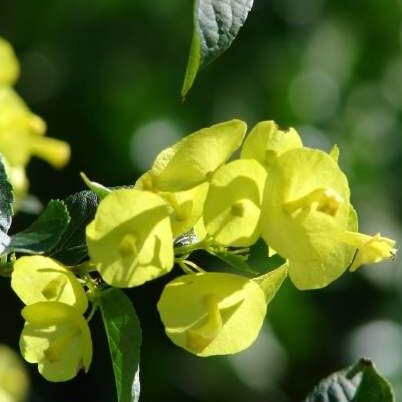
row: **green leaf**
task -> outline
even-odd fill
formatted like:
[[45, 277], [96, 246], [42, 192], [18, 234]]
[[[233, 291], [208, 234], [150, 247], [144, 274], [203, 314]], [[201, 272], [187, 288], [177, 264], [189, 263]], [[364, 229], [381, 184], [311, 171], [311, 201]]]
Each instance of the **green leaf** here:
[[67, 207], [71, 219], [67, 228], [56, 247], [52, 252], [52, 256], [67, 265], [77, 265], [87, 258], [88, 254], [86, 243], [85, 229], [88, 223], [94, 219], [98, 202], [98, 197], [94, 192], [86, 190], [71, 195], [64, 200], [64, 202]]
[[366, 402], [370, 401], [387, 402], [395, 402], [395, 396], [390, 384], [384, 377], [379, 374], [371, 360], [367, 359], [361, 359], [359, 363], [355, 367], [348, 375], [355, 375], [356, 371], [361, 371], [363, 375], [361, 382], [357, 390], [357, 392], [353, 402]]
[[285, 263], [285, 259], [278, 254], [274, 254], [269, 257], [268, 254], [268, 248], [266, 243], [261, 237], [257, 242], [250, 247], [250, 253], [247, 261], [250, 266], [257, 272], [264, 275], [268, 271], [272, 270], [281, 266]]
[[395, 397], [391, 387], [387, 380], [378, 373], [375, 368], [373, 362], [368, 359], [362, 359], [355, 365], [334, 373], [320, 382], [307, 397], [305, 402], [395, 402]]
[[203, 67], [219, 56], [228, 49], [242, 27], [253, 4], [253, 0], [195, 0], [194, 4], [193, 25], [193, 34], [185, 76], [181, 92], [182, 99], [184, 98], [193, 84], [199, 68]]
[[287, 277], [288, 273], [287, 272], [288, 268], [287, 264], [283, 264], [283, 265], [263, 275], [253, 278], [254, 281], [260, 285], [264, 292], [266, 299], [267, 304], [271, 302], [274, 297], [284, 281]]
[[112, 190], [106, 187], [99, 183], [92, 181], [82, 172], [81, 171], [80, 175], [82, 179], [88, 188], [94, 192], [100, 199], [102, 199], [108, 195]]
[[103, 320], [106, 332], [113, 365], [116, 387], [118, 398], [118, 402], [138, 402], [140, 390], [139, 375], [140, 347], [141, 343], [141, 327], [135, 311], [129, 298], [119, 289], [113, 288], [107, 290], [102, 294], [100, 306]]
[[26, 229], [12, 236], [10, 245], [7, 248], [7, 252], [19, 252], [29, 254], [39, 254], [50, 253], [59, 242], [68, 225], [70, 218], [67, 208], [63, 201], [57, 200], [51, 200], [38, 218]]

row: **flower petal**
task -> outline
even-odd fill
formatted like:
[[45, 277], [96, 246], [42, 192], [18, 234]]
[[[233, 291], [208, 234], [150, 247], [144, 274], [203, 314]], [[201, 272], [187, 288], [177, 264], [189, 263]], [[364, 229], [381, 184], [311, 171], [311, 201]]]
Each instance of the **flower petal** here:
[[158, 309], [168, 337], [177, 345], [199, 356], [219, 355], [236, 353], [250, 346], [257, 337], [262, 325], [266, 312], [266, 303], [264, 293], [259, 285], [253, 281], [237, 275], [223, 273], [188, 274], [175, 279], [166, 286], [158, 303]]

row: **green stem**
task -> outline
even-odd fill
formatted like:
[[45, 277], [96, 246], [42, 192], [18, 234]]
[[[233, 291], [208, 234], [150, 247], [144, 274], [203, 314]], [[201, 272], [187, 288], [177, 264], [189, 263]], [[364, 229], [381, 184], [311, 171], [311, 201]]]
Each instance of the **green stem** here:
[[84, 277], [85, 275], [96, 271], [96, 268], [94, 264], [89, 260], [86, 261], [78, 265], [70, 267], [69, 268], [74, 274]]
[[196, 264], [191, 261], [187, 260], [183, 258], [179, 258], [174, 261], [181, 267], [185, 274], [204, 273], [205, 273], [205, 270], [204, 270]]
[[15, 263], [16, 259], [16, 258], [14, 253], [13, 253], [9, 255], [2, 255], [0, 258], [0, 276], [6, 277], [10, 278], [13, 270], [14, 261]]

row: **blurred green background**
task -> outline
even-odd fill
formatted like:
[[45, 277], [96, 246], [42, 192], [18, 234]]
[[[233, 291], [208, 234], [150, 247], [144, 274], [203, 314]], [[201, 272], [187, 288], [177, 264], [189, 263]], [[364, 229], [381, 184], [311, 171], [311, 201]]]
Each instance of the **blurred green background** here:
[[[111, 186], [133, 183], [150, 164], [157, 152], [186, 134], [211, 124], [236, 117], [246, 120], [250, 127], [259, 120], [274, 119], [283, 127], [296, 126], [305, 144], [328, 150], [334, 142], [341, 147], [340, 163], [350, 179], [353, 202], [359, 212], [361, 231], [373, 234], [378, 231], [401, 242], [402, 194], [402, 0], [257, 0], [239, 37], [225, 54], [201, 73], [184, 104], [179, 97], [191, 35], [192, 2], [188, 0], [36, 0], [0, 0], [0, 34], [12, 43], [21, 62], [23, 72], [16, 89], [33, 110], [48, 122], [48, 135], [69, 141], [73, 157], [67, 168], [57, 172], [40, 160], [32, 160], [28, 170], [32, 192], [43, 202], [85, 189], [78, 172], [83, 171], [92, 179]], [[373, 358], [379, 368], [391, 381], [402, 401], [402, 278], [398, 261], [362, 268], [356, 274], [347, 274], [327, 288], [319, 291], [297, 292], [290, 283], [283, 287], [271, 306], [263, 333], [252, 348], [233, 357], [196, 358], [171, 344], [165, 336], [156, 309], [156, 302], [164, 284], [179, 272], [129, 291], [143, 325], [142, 374], [142, 401], [218, 402], [224, 400], [235, 402], [290, 402], [302, 400], [319, 379], [363, 356]], [[100, 319], [96, 317], [91, 327], [94, 335], [95, 355], [90, 372], [64, 384], [49, 384], [38, 376], [35, 366], [30, 366], [33, 402], [60, 402], [83, 399], [85, 393], [93, 401], [114, 402], [113, 376]], [[20, 304], [3, 279], [1, 285], [2, 320], [0, 341], [16, 347], [23, 322], [19, 315]]]

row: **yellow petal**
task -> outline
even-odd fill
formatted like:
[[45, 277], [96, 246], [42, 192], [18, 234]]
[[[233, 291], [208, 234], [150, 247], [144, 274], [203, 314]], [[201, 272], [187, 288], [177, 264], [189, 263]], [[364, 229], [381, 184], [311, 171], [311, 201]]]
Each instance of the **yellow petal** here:
[[50, 381], [56, 382], [69, 380], [75, 376], [81, 368], [88, 371], [92, 356], [92, 342], [88, 326], [85, 320], [78, 310], [71, 306], [57, 302], [40, 302], [27, 306], [21, 311], [26, 322], [20, 337], [20, 348], [23, 356], [29, 363], [38, 363], [38, 368], [43, 377]]
[[391, 239], [381, 236], [379, 232], [375, 236], [371, 236], [356, 232], [345, 232], [343, 238], [344, 242], [357, 248], [356, 255], [350, 268], [352, 272], [362, 265], [375, 263], [391, 259], [395, 257], [397, 251], [395, 247], [395, 241]]
[[0, 61], [1, 59], [0, 68], [0, 86], [7, 85], [14, 85], [19, 76], [20, 70], [19, 64], [15, 54], [11, 46], [7, 41], [0, 37]]
[[299, 148], [283, 153], [271, 167], [265, 190], [262, 217], [262, 234], [267, 244], [289, 261], [296, 260], [307, 262], [320, 260], [328, 255], [339, 241], [341, 233], [348, 228], [350, 211], [349, 190], [347, 179], [333, 158], [324, 152], [307, 148]]
[[[300, 290], [315, 289], [323, 288], [335, 280], [345, 272], [353, 259], [355, 252], [355, 248], [342, 242], [340, 237], [339, 241], [335, 241], [331, 250], [326, 255], [313, 258], [307, 254], [305, 258], [293, 259], [288, 261], [289, 268], [288, 269], [289, 276], [294, 285]], [[351, 231], [357, 230], [358, 225], [356, 212], [351, 204], [350, 206], [347, 225], [347, 229]]]
[[25, 103], [13, 89], [9, 87], [0, 87], [0, 151], [12, 166], [26, 166], [32, 156], [37, 156], [47, 161], [55, 167], [61, 167], [66, 164], [70, 156], [70, 149], [68, 144], [62, 141], [56, 139], [43, 137], [46, 130], [46, 123], [38, 116], [32, 113]]
[[158, 304], [158, 309], [168, 337], [177, 345], [199, 356], [219, 355], [236, 353], [250, 346], [257, 337], [262, 325], [266, 312], [266, 305], [264, 293], [259, 285], [253, 281], [237, 275], [222, 273], [189, 274], [177, 278], [165, 286]]
[[15, 292], [25, 304], [31, 304], [42, 301], [56, 301], [68, 304], [76, 308], [79, 312], [83, 313], [87, 307], [87, 298], [84, 289], [72, 272], [62, 264], [48, 257], [40, 256], [25, 256], [20, 258], [15, 262], [11, 280], [11, 286]]
[[204, 208], [204, 222], [207, 232], [219, 243], [228, 246], [246, 247], [255, 243], [260, 234], [260, 215], [262, 199], [266, 178], [266, 174], [265, 170], [260, 163], [255, 160], [249, 159], [238, 159], [220, 167], [213, 175], [210, 182], [210, 186]]
[[38, 137], [31, 141], [31, 151], [32, 155], [36, 156], [46, 161], [56, 168], [61, 168], [69, 161], [70, 157], [70, 148], [69, 144], [63, 141], [52, 138], [44, 137]]
[[87, 226], [86, 233], [88, 249], [89, 254], [105, 282], [115, 287], [133, 287], [160, 276], [170, 271], [173, 266], [173, 238], [167, 204], [160, 196], [149, 192], [132, 189], [120, 189], [110, 193], [100, 202], [94, 220]]
[[246, 124], [239, 120], [232, 120], [202, 129], [185, 137], [180, 141], [171, 147], [164, 150], [158, 155], [150, 171], [150, 176], [153, 188], [162, 191], [181, 191], [189, 189], [203, 182], [220, 166], [225, 163], [242, 142], [246, 129]]
[[3, 344], [0, 347], [0, 402], [22, 402], [28, 400], [29, 386], [29, 382], [28, 373], [24, 366], [22, 359], [9, 347]]
[[162, 192], [158, 193], [167, 203], [169, 205], [173, 236], [177, 237], [189, 231], [196, 223], [200, 218], [202, 214], [205, 200], [208, 189], [208, 183], [203, 183], [195, 187], [185, 191], [173, 192]]
[[279, 130], [278, 127], [274, 121], [263, 121], [254, 126], [253, 128], [247, 136], [242, 147], [241, 154], [241, 158], [248, 158], [255, 159], [268, 169], [270, 166], [280, 155], [289, 150], [302, 147], [302, 142], [297, 132], [292, 128], [286, 131]]

